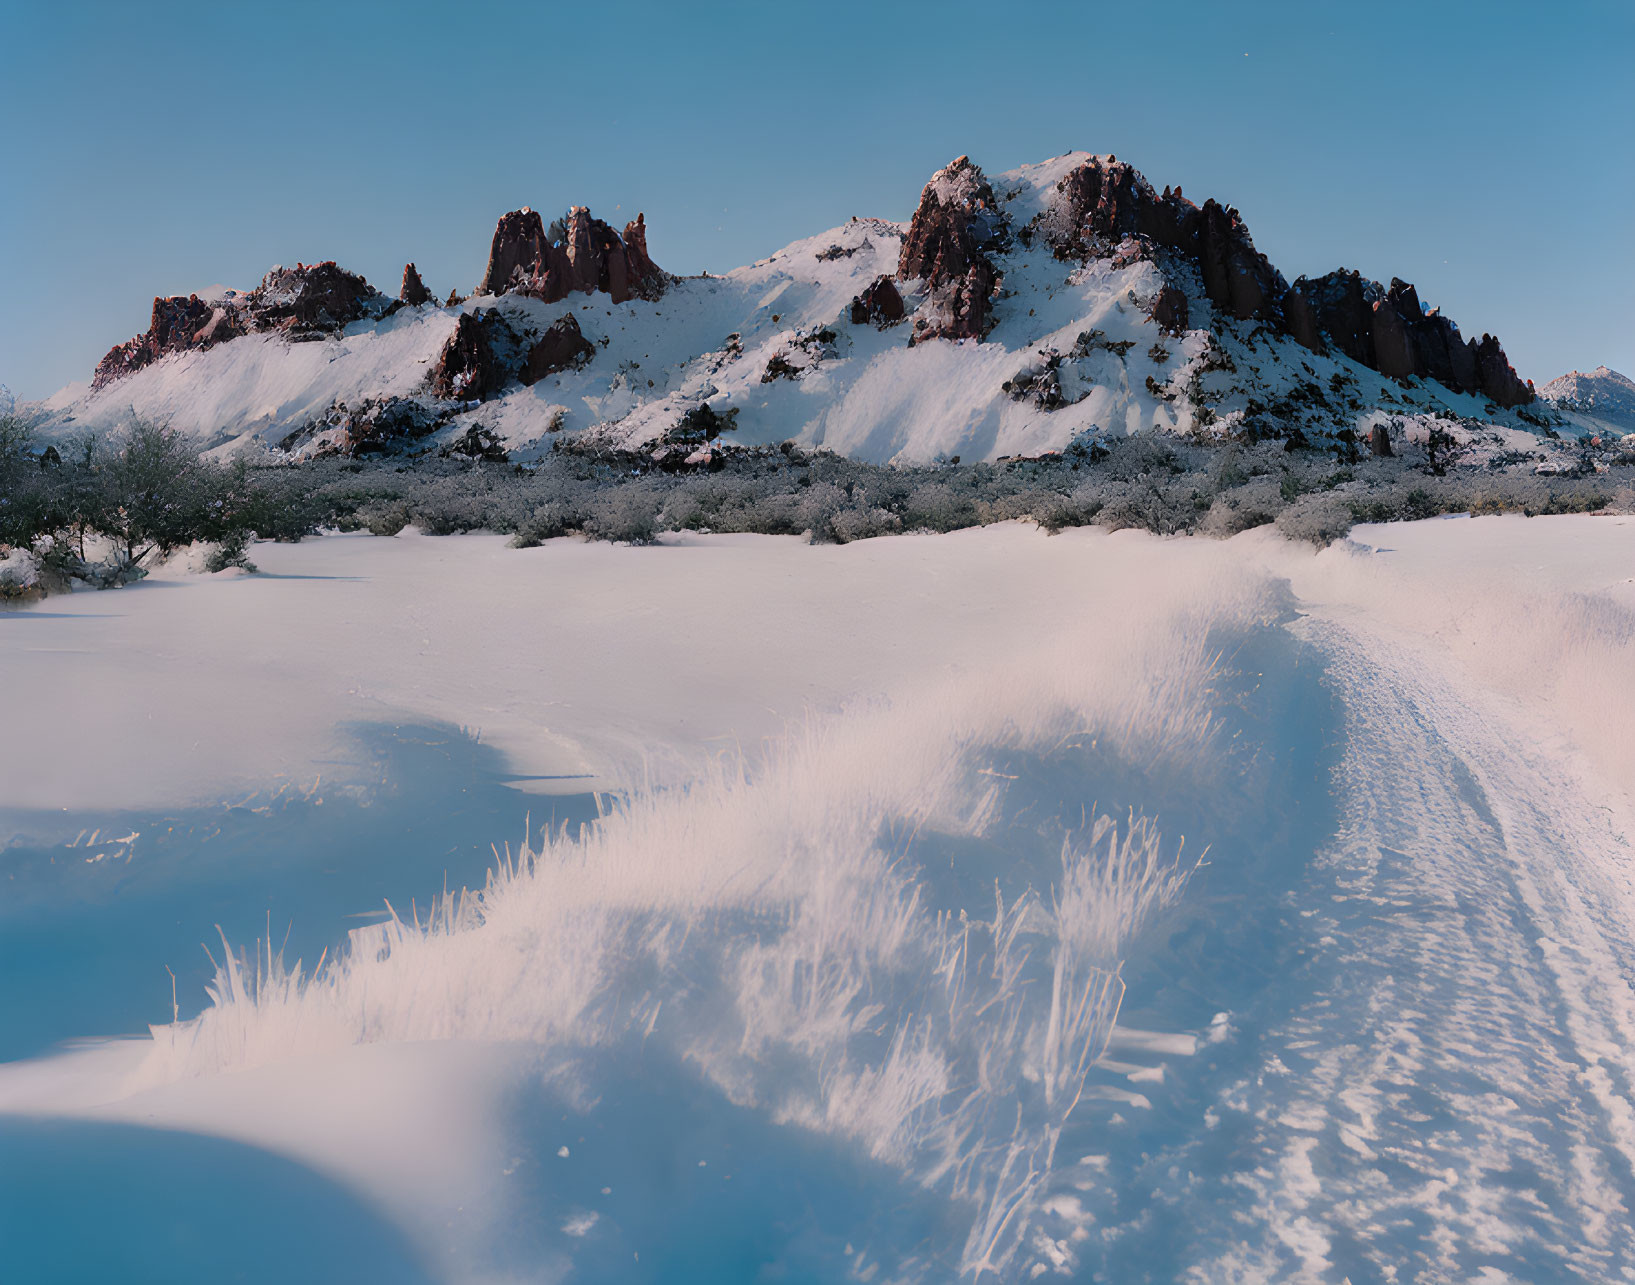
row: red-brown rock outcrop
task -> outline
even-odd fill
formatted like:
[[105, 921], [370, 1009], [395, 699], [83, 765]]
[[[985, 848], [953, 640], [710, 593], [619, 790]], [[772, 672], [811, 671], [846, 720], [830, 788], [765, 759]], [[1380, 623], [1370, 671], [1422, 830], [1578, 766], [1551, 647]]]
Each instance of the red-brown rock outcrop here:
[[565, 298], [571, 292], [606, 293], [617, 303], [633, 297], [656, 298], [664, 288], [665, 276], [647, 254], [644, 216], [627, 225], [623, 239], [609, 224], [592, 217], [586, 207], [575, 207], [547, 228], [538, 212], [527, 208], [502, 215], [496, 226], [488, 265], [477, 293], [495, 295], [513, 291], [552, 303]]
[[93, 390], [138, 370], [168, 354], [193, 349], [202, 350], [243, 332], [227, 307], [212, 304], [192, 295], [154, 298], [149, 330], [111, 349], [99, 362], [92, 381]]
[[1189, 328], [1189, 310], [1186, 295], [1182, 290], [1170, 285], [1164, 285], [1153, 299], [1150, 312], [1151, 317], [1161, 330], [1172, 335], [1182, 335]]
[[574, 315], [570, 312], [556, 320], [529, 349], [517, 376], [523, 384], [530, 386], [549, 375], [584, 365], [594, 356], [595, 346], [583, 334]]
[[149, 330], [109, 351], [99, 363], [91, 386], [98, 389], [171, 353], [205, 349], [245, 334], [278, 330], [294, 339], [322, 338], [357, 320], [383, 315], [393, 304], [359, 275], [327, 262], [271, 270], [256, 289], [246, 294], [231, 293], [218, 302], [202, 300], [196, 295], [155, 298]]
[[1453, 321], [1421, 306], [1413, 286], [1396, 279], [1388, 289], [1344, 270], [1290, 286], [1254, 245], [1237, 211], [1210, 200], [1197, 207], [1177, 188], [1159, 193], [1133, 168], [1111, 157], [1089, 159], [1066, 174], [1036, 228], [1061, 258], [1082, 258], [1107, 256], [1118, 243], [1133, 237], [1179, 254], [1196, 266], [1209, 303], [1232, 318], [1272, 323], [1315, 352], [1331, 344], [1349, 358], [1394, 378], [1418, 377], [1435, 380], [1453, 391], [1479, 393], [1507, 408], [1532, 400], [1531, 390], [1514, 373], [1495, 339], [1465, 343]]
[[989, 255], [1004, 248], [1009, 232], [990, 184], [977, 166], [962, 155], [926, 183], [899, 256], [898, 279], [924, 281], [928, 298], [916, 319], [915, 340], [981, 338], [992, 325], [992, 301], [1001, 277]]
[[1479, 394], [1506, 408], [1531, 402], [1534, 393], [1515, 373], [1497, 340], [1485, 334], [1480, 341], [1464, 341], [1456, 324], [1433, 309], [1424, 309], [1412, 284], [1394, 278], [1389, 289], [1344, 269], [1313, 279], [1300, 278], [1285, 294], [1283, 309], [1289, 334], [1308, 348], [1321, 353], [1329, 345], [1363, 365], [1395, 379], [1415, 377], [1437, 381], [1453, 392]]
[[263, 279], [262, 284], [245, 297], [243, 307], [250, 331], [281, 331], [295, 338], [319, 337], [339, 331], [347, 325], [384, 312], [390, 301], [360, 275], [338, 267], [332, 260], [316, 264], [274, 268]]
[[1113, 157], [1091, 157], [1063, 177], [1037, 228], [1059, 257], [1072, 259], [1106, 255], [1120, 242], [1135, 236], [1177, 253], [1196, 265], [1211, 304], [1237, 319], [1281, 320], [1280, 302], [1287, 287], [1279, 273], [1255, 247], [1237, 211], [1209, 200], [1201, 208], [1185, 198], [1179, 188], [1158, 193], [1137, 170]]
[[516, 376], [515, 352], [518, 342], [515, 333], [496, 309], [461, 314], [429, 377], [432, 394], [438, 398], [454, 400], [485, 400], [497, 394]]
[[883, 327], [900, 322], [905, 315], [905, 306], [902, 297], [890, 277], [881, 275], [850, 303], [850, 319], [854, 325], [871, 324]]

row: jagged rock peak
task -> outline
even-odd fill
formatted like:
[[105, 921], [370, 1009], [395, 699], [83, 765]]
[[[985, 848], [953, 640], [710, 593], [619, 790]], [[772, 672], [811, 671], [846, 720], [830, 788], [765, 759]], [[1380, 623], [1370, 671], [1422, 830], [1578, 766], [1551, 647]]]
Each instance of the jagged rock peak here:
[[433, 297], [424, 284], [415, 264], [411, 262], [405, 265], [399, 297], [402, 302], [409, 306], [419, 306], [433, 301]]
[[530, 386], [549, 375], [584, 366], [594, 357], [596, 348], [583, 333], [572, 311], [556, 319], [534, 343], [530, 344], [497, 309], [479, 309], [461, 314], [428, 377], [430, 391], [435, 398], [456, 401], [485, 401], [499, 394], [514, 380]]
[[922, 202], [925, 192], [933, 192], [942, 204], [959, 204], [969, 208], [994, 207], [996, 203], [994, 191], [980, 168], [965, 155], [961, 155], [934, 174], [922, 191]]
[[1455, 392], [1480, 393], [1501, 406], [1512, 407], [1532, 401], [1532, 391], [1512, 370], [1495, 338], [1466, 344], [1453, 321], [1422, 307], [1413, 285], [1394, 279], [1389, 289], [1345, 270], [1290, 285], [1257, 248], [1237, 210], [1210, 199], [1197, 206], [1177, 187], [1158, 191], [1133, 167], [1110, 156], [1088, 156], [1060, 179], [1032, 229], [1063, 259], [1105, 257], [1130, 239], [1176, 254], [1196, 267], [1207, 299], [1217, 311], [1240, 321], [1257, 320], [1281, 329], [1315, 352], [1324, 350], [1326, 339], [1350, 359], [1394, 378], [1420, 377], [1435, 380]]
[[1211, 305], [1239, 320], [1281, 321], [1280, 304], [1287, 287], [1281, 275], [1256, 248], [1238, 212], [1209, 199], [1201, 207], [1184, 197], [1180, 188], [1157, 190], [1133, 167], [1110, 156], [1089, 156], [1060, 180], [1038, 220], [1037, 231], [1061, 259], [1103, 257], [1121, 242], [1136, 238], [1178, 254], [1197, 266]]
[[608, 293], [616, 303], [633, 297], [656, 298], [663, 291], [667, 277], [648, 256], [644, 215], [626, 225], [623, 237], [608, 223], [592, 217], [587, 207], [577, 206], [547, 227], [539, 213], [528, 207], [502, 215], [496, 225], [489, 262], [476, 293], [491, 295], [514, 292], [552, 302], [566, 298], [571, 291]]
[[204, 301], [195, 295], [154, 298], [148, 331], [111, 349], [99, 362], [92, 380], [92, 389], [99, 389], [116, 380], [134, 372], [171, 353], [206, 348], [242, 332], [236, 311]]
[[969, 157], [961, 156], [935, 174], [924, 188], [899, 257], [898, 278], [924, 281], [929, 301], [917, 317], [915, 338], [982, 338], [992, 323], [992, 299], [1001, 277], [989, 254], [1001, 252], [1008, 245], [1008, 224], [987, 179]]
[[336, 331], [348, 324], [382, 312], [391, 302], [358, 274], [339, 267], [333, 260], [314, 264], [299, 264], [294, 268], [276, 267], [267, 273], [259, 287], [245, 296], [244, 307], [251, 319], [253, 331], [281, 330], [294, 336], [319, 335]]

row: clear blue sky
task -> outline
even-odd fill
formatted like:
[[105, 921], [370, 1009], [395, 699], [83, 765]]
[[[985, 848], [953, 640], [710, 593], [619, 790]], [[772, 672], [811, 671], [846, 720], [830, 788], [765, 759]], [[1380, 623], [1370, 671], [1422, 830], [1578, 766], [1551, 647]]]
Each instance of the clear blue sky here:
[[434, 291], [469, 290], [481, 274], [495, 217], [511, 207], [585, 204], [611, 220], [646, 211], [653, 257], [672, 272], [723, 271], [861, 213], [906, 219], [929, 172], [964, 151], [991, 172], [1077, 148], [1118, 153], [1154, 180], [1239, 206], [1260, 247], [1290, 278], [1345, 265], [1382, 280], [1400, 274], [1471, 333], [1499, 333], [1522, 375], [1539, 380], [1600, 363], [1635, 371], [1635, 2], [1598, 0], [1545, 4], [1432, 0], [1056, 3], [479, 3], [93, 3], [0, 1], [0, 381], [28, 399], [87, 376], [107, 347], [145, 329], [153, 295], [256, 282], [271, 264], [334, 258], [393, 293], [404, 261], [415, 260]]

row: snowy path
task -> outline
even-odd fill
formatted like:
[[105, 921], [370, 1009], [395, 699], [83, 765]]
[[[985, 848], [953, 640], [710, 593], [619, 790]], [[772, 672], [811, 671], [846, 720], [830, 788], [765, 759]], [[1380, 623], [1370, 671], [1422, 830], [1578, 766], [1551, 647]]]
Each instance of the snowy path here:
[[1423, 640], [1395, 636], [1347, 612], [1327, 611], [1296, 626], [1322, 653], [1343, 701], [1346, 747], [1336, 782], [1342, 826], [1288, 901], [1305, 930], [1288, 972], [1238, 1038], [1253, 1049], [1236, 1076], [1189, 1085], [1187, 1061], [1171, 1062], [1179, 1092], [1197, 1096], [1207, 1127], [1141, 1168], [1168, 1188], [1152, 1194], [1185, 1215], [1185, 1248], [1170, 1245], [1176, 1224], [1145, 1209], [1134, 1225], [1107, 1229], [1109, 1280], [1152, 1271], [1155, 1259], [1194, 1280], [1414, 1281], [1628, 1279], [1635, 1263], [1628, 1213], [1634, 1205], [1635, 994], [1630, 983], [1631, 919], [1616, 887], [1632, 856], [1604, 810], [1578, 794], [1558, 763], [1539, 760], [1496, 703], [1457, 681], [1456, 667], [1438, 663]]

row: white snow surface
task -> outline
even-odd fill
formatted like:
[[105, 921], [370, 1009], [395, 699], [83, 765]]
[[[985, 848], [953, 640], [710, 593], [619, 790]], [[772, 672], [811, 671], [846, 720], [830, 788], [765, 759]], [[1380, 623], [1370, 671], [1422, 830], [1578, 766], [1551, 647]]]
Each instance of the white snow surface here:
[[[821, 548], [783, 539], [700, 537], [642, 550], [559, 541], [516, 552], [487, 537], [335, 537], [253, 550], [268, 575], [227, 579], [173, 572], [127, 590], [62, 598], [0, 616], [0, 664], [8, 694], [0, 809], [31, 828], [113, 796], [163, 807], [327, 772], [337, 726], [361, 718], [420, 719], [494, 734], [519, 775], [588, 771], [629, 798], [585, 835], [533, 836], [480, 900], [358, 928], [318, 974], [268, 954], [225, 967], [203, 1013], [133, 1040], [0, 1067], [0, 1110], [218, 1132], [294, 1158], [379, 1202], [443, 1280], [558, 1279], [639, 1261], [664, 1278], [665, 1249], [718, 1225], [716, 1253], [763, 1236], [754, 1156], [816, 1184], [819, 1222], [765, 1259], [776, 1270], [887, 1279], [1462, 1280], [1625, 1279], [1635, 1268], [1635, 867], [1629, 845], [1635, 811], [1635, 519], [1500, 517], [1369, 528], [1318, 554], [1259, 530], [1225, 542], [1007, 526]], [[131, 879], [148, 849], [127, 835], [120, 859], [84, 866], [86, 879]], [[867, 1212], [847, 1211], [836, 1192], [867, 1189]]]

